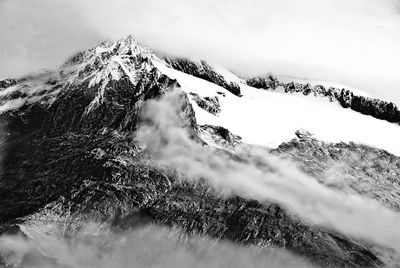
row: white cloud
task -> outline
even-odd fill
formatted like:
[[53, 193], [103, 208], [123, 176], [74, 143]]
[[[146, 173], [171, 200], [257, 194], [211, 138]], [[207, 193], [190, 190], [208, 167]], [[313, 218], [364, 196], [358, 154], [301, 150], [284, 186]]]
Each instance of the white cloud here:
[[[118, 38], [131, 33], [144, 43], [154, 48], [175, 54], [210, 59], [244, 74], [249, 74], [270, 72], [321, 80], [329, 80], [360, 88], [376, 96], [400, 102], [400, 29], [399, 0], [393, 0], [245, 0], [230, 0], [226, 1], [198, 0], [117, 0], [113, 1], [99, 0], [36, 1], [20, 0], [7, 2], [2, 6], [7, 8], [6, 25], [15, 20], [20, 26], [13, 27], [12, 31], [30, 34], [35, 31], [26, 30], [28, 16], [14, 17], [17, 13], [32, 14], [31, 9], [36, 10], [46, 25], [37, 19], [34, 24], [36, 30], [46, 33], [42, 36], [20, 41], [22, 46], [32, 53], [57, 51], [55, 44], [75, 49], [92, 45], [94, 40], [102, 38]], [[16, 56], [9, 59], [10, 65], [3, 66], [3, 73], [10, 73], [7, 69], [16, 70], [24, 65], [37, 67], [37, 58], [29, 58], [23, 61]], [[71, 50], [64, 49], [56, 53], [50, 53], [59, 61], [61, 56], [65, 58]], [[60, 33], [44, 31], [49, 23], [60, 29]], [[32, 41], [42, 40], [43, 46], [30, 47], [28, 43]], [[14, 45], [14, 38], [8, 38], [3, 43]], [[43, 64], [47, 61], [54, 63], [52, 59], [43, 59]], [[61, 38], [66, 31], [68, 38]], [[10, 11], [10, 7], [17, 6], [18, 8]], [[58, 20], [59, 15], [68, 14]], [[70, 40], [77, 40], [72, 45]]]
[[[375, 95], [390, 99], [395, 98], [400, 104], [400, 49], [400, 18], [396, 8], [396, 0], [309, 0], [295, 1], [289, 0], [217, 1], [150, 0], [145, 2], [120, 0], [112, 3], [107, 2], [97, 3], [94, 9], [90, 1], [83, 4], [82, 13], [92, 25], [108, 36], [115, 38], [128, 33], [134, 33], [137, 38], [155, 48], [179, 55], [187, 55], [214, 60], [243, 74], [264, 73], [270, 71], [282, 74], [322, 80], [331, 80], [359, 87]], [[95, 14], [107, 14], [98, 17], [88, 10], [96, 10]]]
[[92, 46], [100, 42], [103, 38], [83, 20], [76, 9], [77, 6], [72, 1], [30, 0], [3, 0], [0, 4], [0, 78], [20, 76], [30, 72], [34, 72], [42, 68], [53, 68], [61, 64], [72, 54], [81, 49]]

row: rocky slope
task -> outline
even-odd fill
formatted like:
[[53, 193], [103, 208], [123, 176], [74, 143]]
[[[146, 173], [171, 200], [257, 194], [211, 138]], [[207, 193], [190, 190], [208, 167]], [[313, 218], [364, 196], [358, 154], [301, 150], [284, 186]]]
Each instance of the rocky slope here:
[[226, 89], [235, 95], [241, 96], [240, 87], [236, 82], [232, 81], [228, 81], [219, 73], [211, 66], [205, 61], [198, 61], [198, 62], [183, 58], [170, 58], [166, 57], [165, 60], [169, 65], [171, 67], [175, 69], [194, 76], [216, 84]]
[[[131, 36], [116, 42], [107, 42], [76, 55], [58, 70], [9, 82], [1, 82], [2, 111], [0, 118], [2, 128], [2, 166], [0, 180], [0, 233], [12, 233], [23, 232], [26, 224], [63, 219], [62, 234], [67, 239], [74, 235], [75, 229], [89, 221], [110, 225], [113, 230], [126, 230], [153, 223], [179, 228], [190, 234], [198, 234], [242, 244], [263, 247], [279, 247], [304, 257], [314, 264], [324, 267], [381, 267], [385, 260], [369, 245], [326, 229], [311, 225], [272, 202], [261, 202], [234, 196], [221, 196], [206, 183], [182, 180], [176, 171], [159, 167], [147, 150], [137, 142], [136, 131], [143, 122], [140, 113], [146, 100], [157, 98], [180, 84], [158, 70], [153, 61], [164, 62], [146, 48], [137, 44]], [[277, 155], [292, 158], [308, 173], [313, 175], [322, 183], [326, 183], [327, 174], [335, 160], [342, 159], [346, 164], [345, 186], [330, 185], [376, 198], [388, 207], [399, 210], [398, 186], [386, 191], [390, 185], [397, 185], [400, 162], [399, 158], [384, 151], [357, 144], [326, 144], [300, 134], [300, 138], [284, 144], [272, 152]], [[228, 150], [241, 142], [239, 137], [218, 126], [199, 126], [189, 96], [182, 92], [180, 105], [181, 125], [189, 130], [192, 139], [206, 146], [216, 144], [221, 148], [220, 153], [237, 157]], [[240, 88], [226, 80], [203, 62], [195, 65], [180, 59], [167, 59], [166, 62], [175, 68], [219, 85], [239, 96]], [[218, 113], [218, 100], [200, 100], [208, 111]], [[352, 158], [353, 154], [362, 157], [362, 162]], [[365, 181], [367, 186], [359, 187], [359, 181]]]
[[[400, 211], [400, 201], [398, 197], [400, 196], [400, 158], [383, 150], [363, 145], [352, 143], [328, 143], [319, 141], [309, 133], [305, 131], [297, 131], [297, 137], [289, 142], [282, 144], [271, 152], [282, 157], [290, 159], [297, 163], [306, 173], [311, 175], [322, 183], [349, 193], [357, 193], [377, 200], [385, 206], [390, 208], [396, 211]], [[332, 180], [333, 175], [341, 180]]]

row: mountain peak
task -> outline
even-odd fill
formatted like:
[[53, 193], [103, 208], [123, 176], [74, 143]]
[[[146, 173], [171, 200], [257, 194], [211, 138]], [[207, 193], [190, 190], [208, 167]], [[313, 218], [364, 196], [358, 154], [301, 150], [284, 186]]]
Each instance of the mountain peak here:
[[135, 57], [140, 56], [143, 58], [156, 58], [152, 50], [140, 44], [136, 41], [132, 35], [130, 35], [115, 41], [107, 40], [92, 48], [83, 51], [78, 53], [68, 60], [64, 65], [65, 66], [88, 63], [86, 62], [91, 61], [95, 61], [99, 59], [103, 61], [109, 59], [113, 56]]
[[132, 83], [137, 80], [137, 75], [143, 70], [150, 71], [153, 67], [152, 60], [160, 60], [150, 49], [139, 44], [132, 35], [126, 37], [115, 41], [105, 41], [94, 47], [77, 54], [63, 65], [64, 70], [69, 68], [67, 67], [72, 67], [72, 72], [76, 74], [71, 76], [74, 78], [71, 81], [80, 83], [89, 80], [89, 87], [101, 84], [103, 89], [110, 80], [118, 80], [127, 76]]

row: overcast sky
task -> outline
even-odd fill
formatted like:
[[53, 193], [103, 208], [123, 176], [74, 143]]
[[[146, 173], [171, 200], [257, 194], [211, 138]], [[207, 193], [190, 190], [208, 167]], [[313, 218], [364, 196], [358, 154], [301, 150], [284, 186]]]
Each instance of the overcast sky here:
[[118, 39], [129, 34], [150, 47], [173, 54], [207, 59], [221, 64], [239, 73], [247, 75], [271, 72], [277, 74], [344, 83], [361, 89], [375, 96], [400, 103], [400, 0], [394, 0], [172, 0], [0, 0], [0, 78], [19, 76], [43, 68], [54, 68], [75, 52], [93, 46], [105, 39]]

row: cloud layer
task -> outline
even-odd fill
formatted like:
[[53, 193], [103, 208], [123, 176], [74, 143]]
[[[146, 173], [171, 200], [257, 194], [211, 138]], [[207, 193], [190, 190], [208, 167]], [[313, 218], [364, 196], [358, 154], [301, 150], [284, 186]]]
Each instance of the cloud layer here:
[[54, 65], [70, 55], [71, 50], [82, 49], [106, 38], [118, 38], [131, 33], [142, 42], [156, 49], [174, 54], [208, 59], [222, 64], [242, 74], [250, 74], [272, 72], [279, 74], [321, 80], [330, 80], [361, 88], [373, 95], [400, 103], [400, 19], [398, 0], [254, 0], [250, 1], [238, 0], [221, 1], [201, 0], [118, 0], [114, 1], [100, 0], [39, 0], [4, 0], [0, 7], [2, 20], [2, 64], [0, 76], [10, 75], [33, 70], [39, 66]]

